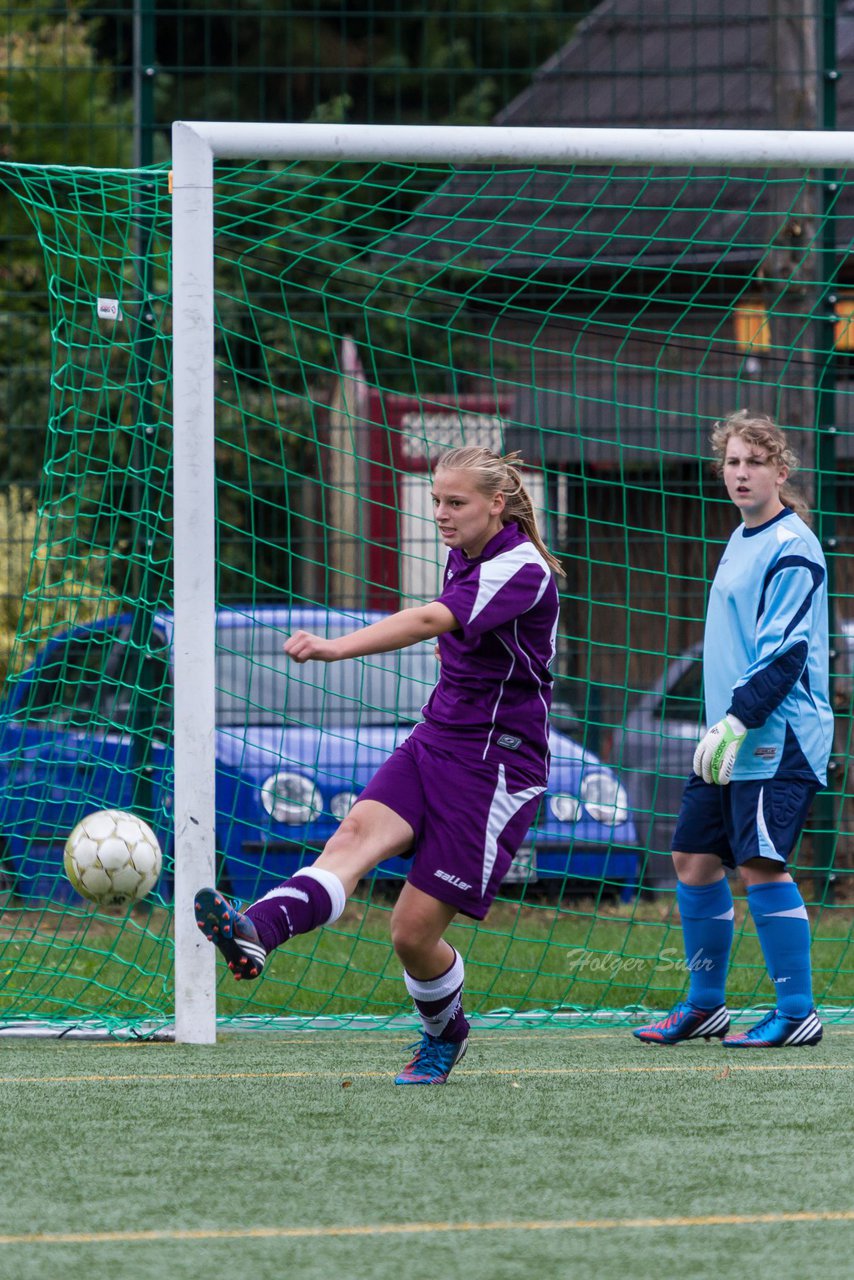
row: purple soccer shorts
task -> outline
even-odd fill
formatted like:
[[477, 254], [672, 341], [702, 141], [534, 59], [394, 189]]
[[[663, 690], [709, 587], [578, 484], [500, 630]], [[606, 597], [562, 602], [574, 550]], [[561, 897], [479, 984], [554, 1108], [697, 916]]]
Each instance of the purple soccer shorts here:
[[535, 817], [544, 785], [535, 784], [530, 776], [503, 764], [464, 757], [418, 741], [417, 730], [385, 761], [358, 799], [382, 802], [405, 820], [415, 833], [408, 881], [425, 893], [476, 919], [484, 918]]

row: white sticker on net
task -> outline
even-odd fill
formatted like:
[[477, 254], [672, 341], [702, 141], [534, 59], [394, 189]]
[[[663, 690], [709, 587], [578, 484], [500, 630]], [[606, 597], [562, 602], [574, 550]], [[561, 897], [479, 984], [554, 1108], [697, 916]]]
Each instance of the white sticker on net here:
[[107, 319], [115, 321], [121, 321], [122, 315], [120, 305], [117, 299], [99, 297], [97, 300], [97, 314], [99, 319]]

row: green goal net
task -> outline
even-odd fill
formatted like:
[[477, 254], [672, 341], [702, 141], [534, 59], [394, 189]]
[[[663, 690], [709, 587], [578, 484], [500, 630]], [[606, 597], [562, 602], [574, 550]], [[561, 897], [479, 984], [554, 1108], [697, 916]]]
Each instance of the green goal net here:
[[[830, 572], [837, 737], [830, 788], [817, 799], [794, 864], [813, 922], [816, 1001], [830, 1020], [850, 1012], [853, 985], [851, 800], [848, 768], [854, 639], [851, 563], [854, 268], [848, 263], [854, 188], [843, 173], [739, 168], [268, 160], [217, 164], [214, 187], [216, 872], [223, 890], [247, 902], [312, 860], [378, 764], [413, 724], [437, 674], [432, 648], [324, 668], [287, 666], [281, 644], [295, 627], [332, 632], [436, 594], [441, 567], [427, 489], [431, 463], [443, 448], [465, 442], [521, 450], [546, 541], [563, 562], [551, 782], [536, 822], [486, 923], [458, 919], [450, 935], [467, 963], [467, 1006], [477, 1019], [622, 1020], [669, 1006], [687, 985], [669, 856], [670, 835], [702, 718], [698, 650], [709, 582], [735, 514], [710, 466], [709, 435], [714, 420], [742, 406], [768, 412], [791, 428]], [[32, 542], [28, 574], [7, 583], [0, 724], [0, 1028], [150, 1035], [174, 1025], [175, 813], [173, 517], [183, 497], [173, 484], [171, 181], [167, 170], [119, 171], [2, 166], [2, 190], [42, 249], [44, 321], [27, 335], [34, 369], [49, 351], [39, 497], [11, 488], [0, 508], [3, 536]], [[388, 918], [407, 865], [395, 859], [362, 884], [339, 922], [280, 951], [258, 983], [237, 985], [218, 968], [218, 1012], [223, 1025], [380, 1025], [411, 1010], [388, 938]], [[62, 870], [63, 843], [80, 817], [103, 808], [133, 810], [153, 827], [165, 864], [157, 890], [130, 910], [103, 909], [77, 898]], [[728, 1002], [744, 1010], [774, 1003], [754, 929], [740, 897]]]

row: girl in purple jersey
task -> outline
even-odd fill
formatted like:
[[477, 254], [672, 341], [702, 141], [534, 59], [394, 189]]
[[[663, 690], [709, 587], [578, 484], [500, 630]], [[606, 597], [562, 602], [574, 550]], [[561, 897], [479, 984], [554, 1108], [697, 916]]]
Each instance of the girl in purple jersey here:
[[314, 863], [240, 913], [212, 888], [196, 894], [195, 909], [200, 930], [221, 950], [237, 979], [259, 977], [270, 952], [289, 938], [337, 920], [359, 880], [388, 857], [412, 855], [412, 865], [391, 917], [392, 944], [404, 967], [404, 980], [421, 1017], [424, 1032], [413, 1058], [396, 1078], [397, 1084], [442, 1084], [466, 1050], [469, 1027], [462, 1008], [463, 960], [443, 935], [458, 912], [482, 920], [533, 820], [548, 777], [548, 722], [559, 599], [553, 573], [563, 571], [542, 542], [514, 453], [503, 458], [481, 447], [465, 447], [442, 454], [435, 469], [432, 492], [435, 521], [448, 554], [442, 593], [429, 604], [406, 609], [347, 635], [330, 640], [299, 630], [283, 646], [293, 662], [334, 661], [393, 651], [433, 637], [439, 641], [440, 675], [420, 723], [377, 772]]

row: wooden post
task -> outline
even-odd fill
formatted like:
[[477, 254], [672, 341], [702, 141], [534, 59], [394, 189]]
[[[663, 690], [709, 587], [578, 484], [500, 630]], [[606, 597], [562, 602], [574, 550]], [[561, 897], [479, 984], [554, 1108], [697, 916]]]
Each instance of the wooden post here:
[[[798, 429], [798, 449], [806, 473], [814, 471], [815, 351], [814, 319], [817, 303], [816, 272], [817, 259], [818, 191], [790, 169], [774, 172], [770, 207], [775, 212], [774, 233], [762, 270], [771, 330], [778, 389], [776, 406], [772, 406], [781, 425]], [[816, 17], [800, 0], [769, 0], [769, 54], [776, 129], [814, 130], [817, 126], [817, 89], [818, 81]]]

